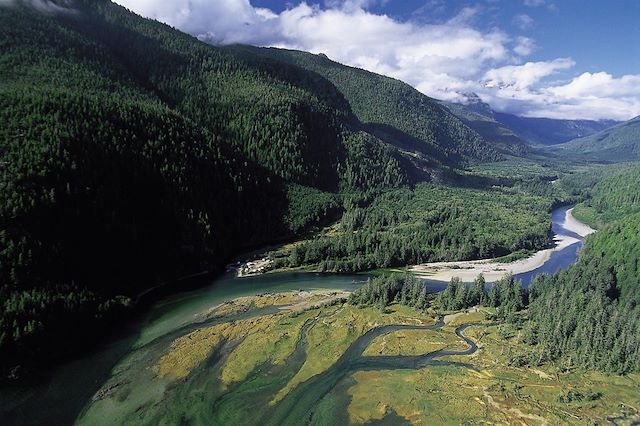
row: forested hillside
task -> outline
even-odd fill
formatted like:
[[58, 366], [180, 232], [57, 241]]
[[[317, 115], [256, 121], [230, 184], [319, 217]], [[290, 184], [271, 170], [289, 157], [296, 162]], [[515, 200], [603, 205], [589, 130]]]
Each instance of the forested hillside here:
[[523, 156], [532, 151], [527, 142], [518, 136], [510, 129], [495, 120], [493, 111], [485, 104], [488, 108], [480, 108], [478, 104], [464, 105], [458, 103], [444, 102], [442, 104], [467, 125], [479, 134], [495, 148], [502, 152], [518, 156]]
[[270, 48], [266, 49], [244, 46], [235, 46], [228, 48], [233, 51], [241, 51], [248, 55], [268, 57], [286, 61], [323, 76], [333, 83], [338, 90], [343, 94], [365, 130], [377, 136], [386, 142], [409, 151], [418, 151], [443, 164], [459, 164], [470, 159], [495, 160], [502, 156], [480, 136], [433, 99], [422, 94], [406, 83], [363, 70], [342, 65], [332, 61], [323, 55], [315, 55], [305, 52]]
[[565, 144], [560, 145], [553, 148], [552, 153], [569, 158], [606, 162], [613, 162], [636, 161], [640, 159], [640, 116], [636, 118], [602, 131], [583, 138], [573, 140]]
[[437, 186], [430, 184], [418, 184], [414, 189], [404, 188], [386, 191], [373, 199], [356, 199], [345, 203], [345, 211], [340, 221], [327, 232], [293, 246], [290, 251], [273, 253], [276, 267], [291, 267], [306, 266], [322, 272], [350, 272], [435, 261], [446, 261], [497, 257], [521, 250], [530, 251], [546, 246], [551, 226], [548, 215], [551, 205], [551, 199], [541, 197], [519, 194], [510, 190], [483, 190]]
[[564, 143], [576, 138], [588, 136], [618, 124], [618, 122], [611, 120], [568, 120], [544, 118], [522, 117], [506, 113], [495, 112], [494, 116], [497, 121], [508, 128], [521, 138], [534, 145], [554, 145]]
[[[74, 349], [74, 343], [99, 338], [139, 292], [158, 283], [203, 270], [215, 272], [241, 250], [293, 236], [338, 219], [343, 211], [373, 203], [379, 194], [397, 190], [411, 191], [414, 184], [438, 174], [452, 175], [451, 168], [472, 161], [501, 158], [484, 139], [435, 102], [401, 82], [336, 64], [318, 56], [238, 47], [210, 46], [158, 22], [141, 18], [106, 0], [60, 1], [55, 12], [44, 13], [24, 0], [0, 7], [0, 297], [0, 355], [3, 371], [20, 364], [42, 363]], [[445, 245], [455, 240], [446, 228], [453, 223], [445, 211], [421, 226], [441, 228], [437, 253], [446, 253], [447, 258], [544, 242], [548, 223], [536, 216], [528, 226], [525, 216], [503, 241], [491, 242], [473, 230], [448, 253]]]
[[543, 276], [535, 281], [532, 290], [530, 309], [530, 333], [527, 340], [537, 347], [540, 359], [557, 360], [567, 368], [577, 365], [622, 373], [640, 370], [640, 288], [638, 284], [640, 275], [640, 215], [634, 212], [640, 211], [639, 169], [635, 168], [607, 178], [595, 186], [592, 197], [585, 202], [587, 217], [593, 218], [603, 228], [588, 239], [577, 264], [565, 271], [551, 276]]
[[[20, 360], [25, 364], [55, 354], [48, 342], [67, 334], [69, 339], [101, 335], [98, 326], [107, 323], [139, 290], [186, 273], [217, 270], [237, 251], [305, 230], [308, 226], [334, 217], [342, 208], [325, 190], [395, 186], [412, 182], [413, 176], [405, 159], [372, 136], [348, 130], [354, 118], [343, 96], [325, 79], [290, 65], [267, 60], [243, 60], [232, 53], [209, 46], [157, 22], [142, 19], [107, 1], [74, 2], [75, 11], [47, 15], [23, 4], [0, 8], [0, 120], [0, 168], [0, 294], [3, 306], [0, 318], [0, 352], [4, 368]], [[67, 344], [56, 344], [57, 351], [67, 350]]]
[[640, 212], [640, 167], [636, 166], [618, 173], [599, 182], [589, 191], [590, 195], [588, 199], [574, 208], [574, 215], [581, 220], [595, 227], [600, 228], [607, 223], [623, 218], [632, 214]]

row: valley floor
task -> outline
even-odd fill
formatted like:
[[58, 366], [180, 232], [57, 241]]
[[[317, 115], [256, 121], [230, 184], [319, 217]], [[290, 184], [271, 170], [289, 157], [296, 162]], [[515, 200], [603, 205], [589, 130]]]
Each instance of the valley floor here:
[[[496, 281], [508, 274], [515, 275], [532, 271], [541, 267], [549, 260], [554, 252], [558, 252], [572, 245], [580, 243], [580, 239], [567, 235], [555, 235], [554, 240], [554, 246], [537, 252], [529, 257], [506, 263], [493, 259], [488, 259], [468, 261], [446, 262], [435, 262], [422, 264], [409, 267], [409, 271], [420, 277], [438, 281], [449, 281], [456, 276], [465, 282], [472, 282], [479, 274], [483, 274], [487, 281]], [[566, 211], [562, 227], [572, 233], [585, 237], [596, 231], [574, 218], [572, 212], [573, 208]]]
[[486, 319], [491, 310], [479, 307], [446, 316], [443, 321], [433, 314], [394, 304], [383, 310], [374, 307], [360, 308], [344, 303], [347, 293], [298, 291], [247, 297], [232, 300], [204, 312], [189, 326], [140, 347], [116, 367], [112, 376], [81, 415], [80, 424], [106, 424], [119, 423], [154, 424], [158, 421], [184, 421], [194, 424], [293, 424], [304, 418], [313, 424], [360, 424], [380, 420], [388, 424], [455, 424], [483, 422], [505, 424], [575, 424], [616, 422], [622, 424], [639, 420], [640, 375], [617, 376], [545, 365], [532, 368], [518, 366], [517, 360], [530, 349], [519, 340], [520, 330], [513, 324], [495, 324]]

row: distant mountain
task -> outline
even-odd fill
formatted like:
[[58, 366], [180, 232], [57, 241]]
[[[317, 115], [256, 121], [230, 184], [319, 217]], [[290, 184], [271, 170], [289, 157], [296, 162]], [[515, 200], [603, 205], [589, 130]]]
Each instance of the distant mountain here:
[[567, 142], [573, 139], [587, 136], [606, 129], [619, 123], [619, 122], [611, 120], [601, 120], [597, 121], [589, 120], [562, 120], [546, 118], [535, 118], [521, 117], [506, 113], [494, 112], [494, 119], [505, 126], [522, 139], [533, 145], [553, 145]]
[[552, 152], [564, 156], [579, 157], [587, 160], [606, 161], [611, 162], [634, 161], [640, 160], [640, 116], [631, 120], [583, 138], [573, 140], [567, 143], [560, 145], [551, 148]]
[[516, 155], [525, 155], [531, 151], [530, 145], [553, 145], [563, 143], [576, 138], [590, 135], [620, 123], [612, 120], [593, 121], [589, 120], [562, 120], [546, 118], [529, 118], [493, 111], [490, 105], [483, 101], [476, 93], [464, 93], [464, 103], [440, 102], [463, 122], [479, 134], [497, 150], [504, 153]]

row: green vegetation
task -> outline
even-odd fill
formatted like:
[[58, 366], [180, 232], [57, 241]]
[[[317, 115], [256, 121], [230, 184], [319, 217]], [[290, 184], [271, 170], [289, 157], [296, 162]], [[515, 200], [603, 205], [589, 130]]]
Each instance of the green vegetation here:
[[601, 228], [606, 224], [633, 214], [640, 212], [640, 167], [635, 166], [617, 171], [614, 175], [600, 181], [589, 191], [589, 195], [587, 200], [577, 206], [574, 210], [574, 216], [580, 220], [588, 224], [597, 228]]
[[[529, 212], [518, 219], [504, 240], [494, 241], [473, 224], [473, 230], [458, 230], [455, 220], [477, 218], [443, 206], [450, 188], [411, 188], [416, 182], [458, 175], [451, 168], [477, 160], [496, 160], [502, 157], [477, 134], [439, 104], [401, 82], [339, 65], [315, 55], [237, 46], [222, 48], [208, 45], [157, 22], [141, 18], [106, 0], [75, 0], [73, 13], [42, 13], [25, 1], [0, 9], [0, 257], [0, 368], [5, 374], [18, 364], [26, 367], [47, 362], [100, 337], [130, 310], [134, 297], [147, 288], [199, 271], [217, 272], [240, 251], [313, 231], [345, 214], [340, 231], [346, 252], [330, 256], [326, 270], [360, 270], [417, 259], [465, 257], [541, 245], [546, 236], [546, 222]], [[384, 231], [380, 241], [357, 241], [357, 249], [366, 246], [364, 261], [359, 259], [345, 233], [359, 230], [361, 216], [367, 231], [354, 234], [359, 239], [386, 226], [400, 237]], [[412, 205], [401, 217], [389, 216], [390, 203], [407, 201]], [[320, 262], [305, 242], [304, 265]], [[399, 245], [409, 243], [411, 229], [425, 228], [403, 252]], [[417, 237], [431, 238], [428, 247], [418, 247]], [[413, 213], [436, 203], [437, 209], [425, 208], [430, 216]]]
[[[524, 340], [524, 321], [489, 323], [495, 310], [491, 308], [458, 312], [445, 326], [432, 328], [432, 312], [392, 303], [383, 311], [373, 306], [353, 306], [334, 299], [333, 293], [313, 295], [313, 303], [323, 307], [310, 307], [305, 291], [274, 295], [250, 297], [228, 302], [211, 313], [220, 323], [182, 333], [171, 341], [139, 349], [120, 362], [113, 375], [82, 413], [79, 424], [93, 424], [105, 422], [155, 424], [162, 419], [194, 422], [202, 419], [228, 424], [243, 424], [249, 422], [279, 423], [274, 418], [283, 413], [283, 425], [306, 417], [315, 424], [337, 424], [388, 421], [417, 424], [450, 424], [454, 422], [582, 424], [589, 420], [600, 423], [612, 418], [631, 423], [639, 416], [634, 407], [638, 399], [637, 374], [625, 376], [607, 375], [580, 369], [566, 370], [555, 364], [543, 362], [531, 369], [520, 363], [532, 350]], [[472, 356], [454, 355], [439, 357], [435, 363], [415, 365], [415, 360], [439, 350], [464, 351], [469, 345], [454, 333], [458, 326], [470, 323], [479, 324], [464, 330], [464, 335], [472, 338], [479, 348]], [[248, 314], [271, 303], [282, 311], [236, 321], [225, 316], [244, 306]], [[401, 329], [390, 329], [389, 333], [374, 334], [386, 325], [403, 325]]]
[[569, 369], [577, 365], [600, 370], [621, 373], [640, 370], [640, 292], [637, 285], [640, 274], [638, 263], [640, 256], [638, 233], [640, 222], [640, 215], [633, 215], [605, 227], [589, 239], [581, 254], [579, 262], [567, 270], [552, 276], [538, 276], [532, 286], [529, 311], [530, 319], [528, 340], [545, 360], [558, 360]]
[[[443, 105], [399, 81], [337, 64], [320, 55], [243, 46], [213, 47], [154, 21], [143, 19], [106, 0], [76, 0], [74, 13], [41, 13], [26, 2], [0, 8], [0, 340], [0, 371], [15, 376], [18, 364], [28, 368], [63, 356], [102, 336], [126, 317], [137, 295], [149, 287], [200, 271], [217, 272], [238, 252], [276, 241], [297, 238], [338, 222], [274, 255], [274, 266], [337, 272], [361, 271], [434, 261], [462, 260], [517, 255], [545, 247], [549, 236], [548, 212], [553, 204], [591, 195], [576, 173], [558, 174], [559, 163], [513, 159], [504, 162], [504, 152], [520, 155], [526, 151], [515, 135], [484, 114]], [[604, 235], [585, 253], [605, 259], [584, 273], [603, 267], [609, 272], [595, 272], [597, 280], [615, 278], [602, 308], [621, 315], [633, 312], [636, 295], [629, 284], [636, 270]], [[484, 302], [513, 313], [526, 305], [526, 295], [511, 281], [491, 293], [453, 283], [439, 301], [445, 310]], [[417, 282], [380, 278], [353, 296], [353, 303], [389, 307], [394, 301], [424, 310], [430, 305]], [[633, 212], [637, 201], [628, 191], [606, 200], [616, 182], [596, 188], [588, 205], [605, 222]], [[635, 339], [631, 338], [617, 361], [584, 363], [605, 369], [632, 371]], [[631, 235], [632, 219], [602, 232], [613, 240]], [[629, 336], [624, 324], [611, 326], [615, 336]], [[539, 284], [534, 302], [543, 303], [545, 284]], [[570, 347], [563, 347], [549, 357], [561, 358]], [[292, 341], [287, 341], [287, 354], [293, 350]], [[538, 339], [539, 346], [554, 342]]]
[[548, 182], [557, 179], [560, 169], [569, 169], [573, 168], [566, 164], [560, 164], [557, 162], [550, 160], [541, 161], [527, 158], [510, 158], [503, 161], [482, 163], [471, 166], [469, 170], [474, 173], [504, 179], [516, 179], [525, 180], [543, 178]]
[[551, 201], [547, 198], [519, 194], [508, 190], [479, 190], [445, 187], [419, 183], [414, 189], [405, 188], [383, 192], [373, 199], [360, 200], [353, 202], [345, 201], [345, 211], [337, 228], [296, 245], [287, 253], [274, 253], [275, 267], [296, 267], [310, 264], [320, 271], [348, 272], [407, 265], [433, 261], [467, 260], [503, 256], [519, 250], [536, 250], [546, 246], [550, 227], [548, 215]]
[[313, 188], [293, 184], [288, 187], [288, 196], [289, 202], [288, 211], [285, 220], [288, 226], [293, 232], [297, 233], [304, 229], [311, 224], [321, 224], [329, 221], [341, 212], [341, 208], [338, 198], [335, 194], [326, 192]]
[[635, 161], [640, 160], [640, 116], [636, 118], [583, 138], [573, 140], [564, 144], [554, 147], [550, 152], [563, 157], [602, 162], [618, 162]]
[[394, 302], [417, 309], [426, 309], [429, 305], [427, 299], [426, 290], [423, 283], [414, 277], [407, 274], [403, 277], [391, 274], [375, 277], [350, 294], [348, 301], [352, 304], [360, 306], [366, 306], [370, 305], [377, 306], [384, 310], [389, 305]]
[[435, 302], [443, 311], [456, 311], [479, 305], [495, 308], [498, 313], [498, 317], [511, 319], [510, 315], [525, 308], [528, 302], [528, 294], [519, 281], [515, 280], [512, 276], [505, 277], [494, 283], [489, 286], [486, 285], [484, 278], [481, 274], [474, 281], [468, 288], [459, 278], [453, 278], [449, 283], [446, 289], [437, 295]]
[[333, 219], [342, 211], [335, 191], [367, 190], [408, 184], [414, 177], [413, 166], [395, 150], [369, 134], [353, 130], [353, 114], [340, 92], [327, 80], [286, 63], [252, 57], [236, 51], [209, 46], [157, 22], [142, 19], [108, 1], [76, 1], [77, 14], [45, 14], [23, 4], [0, 8], [1, 35], [0, 138], [0, 302], [0, 353], [4, 372], [16, 364], [42, 362], [74, 347], [58, 340], [69, 333], [69, 343], [101, 336], [100, 328], [120, 317], [134, 295], [155, 283], [205, 269], [216, 272], [237, 251], [302, 232]]
[[289, 62], [325, 77], [342, 93], [356, 116], [368, 132], [391, 144], [410, 151], [416, 150], [443, 164], [458, 164], [469, 159], [496, 160], [502, 157], [485, 140], [436, 101], [424, 95], [406, 83], [359, 69], [345, 66], [332, 61], [322, 55], [315, 55], [304, 52], [275, 49], [261, 49], [242, 46], [231, 48], [242, 50], [251, 55], [257, 55]]
[[590, 223], [598, 226], [602, 229], [588, 239], [577, 263], [566, 271], [550, 276], [537, 277], [531, 289], [527, 338], [529, 343], [535, 346], [540, 359], [558, 361], [568, 369], [576, 365], [599, 370], [626, 373], [640, 370], [640, 292], [638, 288], [640, 249], [640, 240], [638, 232], [640, 228], [640, 173], [637, 167], [625, 168], [621, 171], [617, 168], [588, 192], [589, 198], [576, 208], [576, 214]]

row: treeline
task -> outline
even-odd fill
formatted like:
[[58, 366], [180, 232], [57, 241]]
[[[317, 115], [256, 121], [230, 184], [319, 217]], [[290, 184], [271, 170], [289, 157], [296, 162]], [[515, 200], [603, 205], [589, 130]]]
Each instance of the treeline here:
[[345, 211], [339, 223], [339, 228], [330, 234], [323, 234], [294, 246], [288, 256], [275, 255], [276, 267], [295, 267], [305, 265], [315, 265], [319, 271], [349, 272], [435, 261], [449, 261], [497, 257], [521, 250], [537, 250], [546, 246], [548, 242], [550, 226], [548, 215], [550, 201], [546, 199], [496, 190], [478, 190], [449, 188], [419, 183], [413, 190], [408, 188], [386, 191], [375, 197], [354, 200], [346, 199], [343, 205]]
[[500, 317], [508, 317], [509, 314], [520, 311], [526, 307], [528, 303], [528, 293], [522, 286], [521, 281], [515, 280], [513, 276], [509, 275], [488, 286], [482, 274], [476, 278], [472, 284], [468, 285], [464, 283], [457, 277], [452, 278], [446, 289], [438, 294], [435, 302], [442, 310], [451, 311], [455, 311], [479, 305], [490, 307], [495, 307]]
[[395, 274], [389, 274], [372, 278], [349, 295], [348, 303], [359, 306], [378, 306], [381, 310], [393, 302], [423, 310], [429, 307], [425, 286], [419, 279], [407, 274], [403, 278]]
[[[511, 314], [525, 309], [528, 303], [528, 293], [522, 286], [521, 282], [509, 275], [492, 284], [487, 284], [481, 273], [469, 286], [456, 277], [452, 278], [445, 290], [437, 294], [433, 300], [433, 306], [443, 311], [457, 311], [479, 305], [497, 308], [498, 317], [507, 318]], [[392, 303], [398, 303], [420, 309], [427, 309], [431, 304], [427, 295], [425, 285], [423, 281], [411, 275], [387, 274], [372, 278], [350, 294], [348, 301], [352, 304], [360, 306], [376, 306], [383, 308]]]

